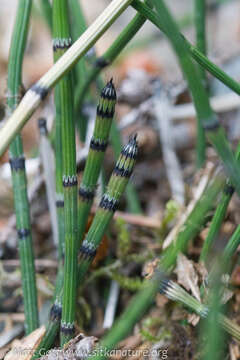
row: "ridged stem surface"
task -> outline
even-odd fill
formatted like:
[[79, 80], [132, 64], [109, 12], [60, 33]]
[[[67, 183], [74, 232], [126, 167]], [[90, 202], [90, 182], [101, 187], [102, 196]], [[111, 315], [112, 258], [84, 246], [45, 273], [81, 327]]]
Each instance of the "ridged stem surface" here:
[[[74, 336], [74, 326], [76, 307], [76, 298], [77, 284], [76, 279], [77, 269], [77, 187], [76, 164], [75, 124], [73, 110], [73, 83], [72, 74], [71, 72], [62, 78], [56, 88], [55, 98], [56, 104], [56, 142], [61, 150], [62, 154], [62, 172], [60, 180], [60, 173], [57, 177], [57, 192], [60, 187], [60, 181], [62, 182], [64, 206], [64, 268], [63, 297], [61, 327], [61, 347]], [[60, 59], [71, 45], [70, 29], [68, 15], [68, 3], [64, 0], [53, 0], [53, 38], [54, 60], [56, 61]]]
[[[30, 212], [27, 191], [27, 181], [25, 169], [25, 162], [21, 136], [19, 133], [11, 144], [9, 153], [12, 175], [12, 179], [14, 198], [14, 203], [16, 215], [16, 224], [19, 240], [18, 244], [19, 248], [24, 306], [25, 322], [25, 329], [27, 335], [38, 327], [38, 319], [37, 296], [35, 273], [32, 239], [30, 217]], [[8, 65], [7, 98], [7, 115], [10, 116], [18, 105], [22, 95], [22, 64], [26, 43], [30, 16], [32, 0], [19, 0], [13, 33], [11, 43]]]

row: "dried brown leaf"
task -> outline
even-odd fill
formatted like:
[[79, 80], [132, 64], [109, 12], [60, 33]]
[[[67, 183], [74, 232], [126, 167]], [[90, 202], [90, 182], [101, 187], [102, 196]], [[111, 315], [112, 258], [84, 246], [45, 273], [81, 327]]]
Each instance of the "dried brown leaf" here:
[[5, 360], [30, 360], [32, 356], [32, 355], [37, 348], [39, 344], [45, 333], [45, 326], [42, 326], [31, 333], [26, 337], [20, 340], [15, 340], [12, 344], [12, 349], [6, 355], [4, 359]]
[[182, 285], [187, 291], [191, 290], [192, 294], [196, 298], [200, 301], [200, 291], [198, 285], [198, 281], [199, 279], [197, 274], [195, 270], [193, 261], [190, 261], [187, 257], [180, 253], [178, 256], [177, 261], [177, 265], [175, 271], [177, 275], [178, 279], [178, 283]]

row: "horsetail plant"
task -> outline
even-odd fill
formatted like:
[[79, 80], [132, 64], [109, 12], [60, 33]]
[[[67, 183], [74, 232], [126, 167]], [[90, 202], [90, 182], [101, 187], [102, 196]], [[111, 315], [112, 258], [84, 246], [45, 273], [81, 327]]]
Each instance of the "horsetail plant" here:
[[[38, 319], [37, 296], [32, 239], [31, 231], [30, 214], [27, 192], [27, 181], [25, 169], [25, 161], [21, 136], [19, 133], [11, 143], [9, 153], [14, 196], [14, 203], [16, 215], [16, 224], [19, 242], [19, 250], [22, 282], [25, 318], [25, 329], [27, 335], [38, 327]], [[22, 65], [28, 30], [32, 1], [30, 0], [20, 0], [18, 4], [17, 14], [16, 18], [11, 42], [11, 46], [9, 56], [7, 89], [7, 113], [9, 117], [12, 114], [19, 102], [22, 95]]]
[[97, 108], [97, 113], [93, 136], [90, 143], [90, 147], [81, 183], [79, 189], [78, 218], [78, 235], [79, 243], [82, 242], [90, 210], [92, 205], [97, 183], [100, 173], [106, 148], [107, 148], [110, 131], [115, 109], [116, 97], [116, 93], [112, 79], [111, 79], [103, 89], [100, 98]]
[[[239, 82], [235, 80], [231, 77], [215, 64], [210, 60], [200, 51], [199, 51], [197, 47], [193, 45], [186, 39], [182, 33], [180, 33], [181, 37], [184, 42], [189, 53], [194, 60], [202, 67], [219, 80], [229, 88], [239, 95], [240, 95], [240, 86]], [[165, 33], [165, 29], [163, 28], [162, 24], [159, 20], [159, 16], [147, 6], [139, 0], [133, 0], [132, 4], [131, 2], [132, 7], [144, 16], [163, 32]]]
[[81, 286], [84, 277], [96, 253], [97, 249], [118, 205], [120, 199], [126, 187], [133, 170], [137, 156], [138, 148], [136, 138], [134, 135], [130, 140], [126, 146], [124, 146], [115, 167], [108, 184], [106, 192], [103, 195], [91, 226], [79, 250], [79, 259], [78, 280]]
[[28, 90], [17, 108], [1, 129], [0, 134], [0, 157], [4, 153], [10, 142], [21, 129], [37, 108], [46, 97], [51, 88], [73, 67], [96, 42], [111, 25], [122, 13], [129, 5], [134, 0], [113, 0], [93, 23], [84, 33], [48, 71]]
[[[73, 110], [73, 83], [72, 74], [71, 72], [62, 78], [56, 88], [55, 96], [56, 104], [56, 144], [59, 144], [60, 154], [62, 153], [62, 171], [61, 178], [63, 190], [64, 226], [64, 262], [63, 303], [61, 323], [61, 344], [62, 346], [72, 338], [74, 331], [75, 310], [76, 306], [77, 278], [77, 219], [76, 215], [77, 211], [77, 187], [76, 164], [75, 124]], [[65, 52], [71, 44], [70, 31], [68, 17], [68, 2], [60, 0], [53, 0], [53, 40], [54, 60], [57, 61]], [[60, 177], [58, 176], [57, 182], [57, 186], [60, 192]], [[61, 204], [62, 208], [62, 199], [57, 199]], [[56, 166], [61, 165], [57, 163]]]
[[[78, 277], [78, 283], [81, 287], [86, 273], [95, 256], [98, 247], [101, 241], [103, 236], [107, 229], [117, 207], [120, 198], [125, 189], [133, 170], [137, 154], [137, 144], [135, 136], [134, 138], [130, 139], [129, 143], [123, 148], [108, 185], [107, 191], [103, 196], [93, 221], [79, 252]], [[33, 359], [37, 358], [39, 353], [43, 348], [48, 350], [52, 344], [57, 334], [61, 318], [62, 301], [63, 291], [60, 290], [52, 307], [46, 333], [37, 350]]]
[[[195, 0], [194, 5], [195, 9], [194, 10], [195, 25], [196, 39], [196, 46], [199, 51], [203, 54], [206, 55], [207, 50], [206, 29], [206, 0]], [[206, 74], [203, 68], [200, 67], [199, 69], [201, 73], [201, 77], [203, 82], [203, 85], [206, 86]]]

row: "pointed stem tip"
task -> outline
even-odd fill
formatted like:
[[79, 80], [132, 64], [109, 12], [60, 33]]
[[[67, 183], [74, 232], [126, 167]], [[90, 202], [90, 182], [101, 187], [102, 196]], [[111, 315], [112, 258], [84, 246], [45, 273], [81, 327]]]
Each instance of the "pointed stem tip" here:
[[116, 92], [113, 81], [113, 78], [110, 79], [110, 80], [102, 90], [101, 95], [102, 98], [110, 100], [116, 100]]

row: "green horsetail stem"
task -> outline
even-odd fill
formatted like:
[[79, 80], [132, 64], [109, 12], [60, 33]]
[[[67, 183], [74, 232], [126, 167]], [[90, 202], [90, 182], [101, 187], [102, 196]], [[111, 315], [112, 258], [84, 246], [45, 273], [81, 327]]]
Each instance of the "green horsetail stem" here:
[[201, 262], [206, 262], [208, 256], [214, 242], [216, 240], [220, 230], [220, 228], [224, 220], [227, 210], [230, 201], [234, 192], [234, 188], [227, 182], [222, 192], [220, 201], [214, 214], [208, 233], [203, 245], [199, 260]]
[[[59, 124], [56, 123], [56, 131], [57, 145], [59, 143], [62, 154], [62, 170], [61, 179], [63, 188], [64, 202], [64, 242], [65, 246], [64, 267], [64, 279], [63, 306], [61, 324], [61, 347], [73, 337], [76, 306], [77, 274], [77, 190], [76, 159], [75, 126], [73, 108], [73, 85], [72, 72], [63, 77], [57, 86], [55, 95], [56, 103], [56, 120]], [[68, 18], [68, 2], [61, 0], [53, 0], [53, 47], [55, 55], [55, 60], [61, 59], [66, 51], [71, 45], [70, 30]], [[57, 186], [60, 181], [60, 174], [57, 180]]]
[[62, 294], [59, 290], [60, 295], [57, 295], [51, 309], [48, 323], [46, 327], [46, 331], [40, 343], [34, 353], [31, 359], [32, 360], [33, 360], [37, 359], [46, 354], [53, 344], [57, 334], [59, 332], [62, 310], [62, 297], [61, 299]]
[[[232, 78], [216, 65], [212, 62], [200, 51], [193, 45], [180, 33], [181, 37], [183, 42], [184, 41], [186, 46], [189, 53], [195, 61], [211, 74], [236, 93], [240, 95], [240, 85], [237, 81]], [[159, 20], [159, 16], [147, 6], [139, 0], [133, 0], [132, 7], [144, 16], [163, 32], [165, 32], [164, 28]]]
[[[38, 327], [38, 319], [37, 296], [32, 239], [30, 219], [30, 213], [27, 192], [27, 181], [25, 169], [25, 162], [21, 137], [18, 134], [11, 144], [9, 153], [14, 197], [14, 203], [16, 215], [16, 224], [19, 241], [19, 250], [23, 293], [25, 322], [25, 329], [27, 335]], [[21, 97], [22, 77], [22, 65], [28, 30], [32, 1], [30, 0], [19, 0], [14, 28], [12, 36], [11, 45], [9, 56], [8, 69], [7, 94], [7, 114], [11, 115], [19, 103]]]
[[[142, 214], [141, 204], [139, 199], [138, 194], [134, 185], [132, 182], [129, 182], [126, 188], [126, 196], [127, 208], [130, 213], [137, 214]], [[122, 142], [120, 130], [119, 130], [115, 119], [114, 118], [112, 125], [110, 137], [110, 140], [113, 148], [114, 154], [116, 160], [121, 152], [122, 146]]]
[[[214, 242], [219, 234], [220, 228], [224, 220], [227, 210], [230, 201], [235, 190], [230, 181], [228, 180], [227, 180], [222, 192], [220, 201], [215, 212], [206, 238], [204, 242], [199, 261], [202, 262], [206, 262], [208, 256]], [[236, 154], [236, 158], [239, 164], [240, 156], [240, 142], [237, 147]]]
[[[69, 6], [71, 18], [71, 30], [73, 41], [75, 41], [86, 31], [87, 27], [86, 21], [83, 12], [80, 2], [77, 0], [69, 0]], [[79, 61], [78, 61], [74, 68], [75, 80], [74, 94], [76, 92], [78, 87], [84, 82], [87, 75], [87, 69], [84, 57]], [[87, 122], [83, 115], [82, 115], [80, 111], [76, 111], [75, 114], [76, 120], [79, 130], [80, 139], [83, 143], [85, 140], [87, 126]]]
[[81, 285], [87, 271], [95, 256], [98, 247], [115, 212], [121, 197], [126, 187], [133, 170], [136, 160], [138, 149], [136, 138], [135, 135], [122, 150], [108, 184], [107, 190], [102, 197], [100, 204], [90, 228], [80, 248], [79, 255], [79, 261], [78, 280]]
[[[195, 19], [196, 41], [196, 45], [199, 50], [205, 55], [206, 55], [206, 33], [205, 29], [206, 7], [205, 0], [195, 0], [195, 10], [194, 15]], [[206, 144], [204, 130], [200, 129], [199, 139], [197, 145], [199, 149], [197, 153], [197, 165], [199, 168], [203, 165], [205, 158]], [[201, 67], [199, 66], [197, 70], [199, 71], [201, 81], [207, 92], [207, 81], [206, 74], [205, 70]]]
[[102, 91], [97, 108], [97, 112], [94, 130], [90, 145], [89, 151], [80, 186], [79, 191], [78, 214], [78, 230], [79, 244], [82, 242], [89, 214], [93, 201], [98, 180], [103, 162], [105, 151], [107, 147], [111, 127], [115, 109], [116, 99], [116, 92], [112, 80], [109, 81]]
[[[199, 51], [206, 56], [207, 50], [206, 27], [206, 0], [195, 0], [194, 5], [194, 18], [195, 22], [196, 42], [196, 46]], [[203, 83], [204, 86], [206, 86], [206, 74], [204, 69], [200, 67], [199, 69], [201, 72], [201, 76]]]
[[[76, 89], [75, 100], [75, 110], [77, 111], [82, 108], [85, 97], [87, 93], [92, 82], [97, 79], [98, 76], [103, 69], [111, 64], [128, 44], [144, 24], [147, 18], [138, 13], [124, 29], [117, 38], [102, 56], [97, 59], [94, 65], [95, 65], [90, 71], [87, 75], [86, 80], [80, 84]], [[150, 0], [145, 0], [145, 3], [150, 6]]]
[[227, 140], [225, 132], [216, 115], [211, 109], [208, 96], [205, 89], [202, 84], [199, 74], [190, 59], [185, 42], [183, 41], [176, 24], [170, 13], [162, 0], [153, 0], [159, 14], [158, 19], [172, 44], [183, 70], [191, 92], [198, 116], [199, 121], [205, 132], [208, 139], [215, 149], [222, 161], [226, 172], [236, 189], [236, 190], [240, 196], [240, 185], [239, 181], [240, 175], [240, 168]]
[[45, 19], [49, 28], [52, 30], [52, 8], [50, 2], [49, 4], [49, 0], [41, 0], [40, 3], [42, 12]]
[[[55, 296], [61, 288], [63, 281], [63, 268], [64, 258], [65, 236], [64, 205], [63, 177], [65, 173], [63, 170], [63, 147], [64, 137], [68, 135], [63, 133], [63, 123], [72, 122], [72, 102], [69, 97], [68, 90], [72, 86], [68, 83], [72, 80], [66, 76], [55, 86], [54, 99], [56, 112], [55, 119], [55, 153], [56, 175], [56, 202], [58, 226], [58, 271], [55, 290]], [[57, 0], [53, 2], [52, 14], [53, 32], [53, 51], [54, 63], [56, 63], [71, 45], [71, 40], [67, 14], [67, 4], [64, 5], [62, 0]]]
[[29, 89], [14, 112], [8, 119], [0, 131], [0, 156], [2, 156], [9, 144], [31, 116], [41, 103], [46, 97], [49, 91], [84, 55], [96, 42], [111, 25], [122, 13], [130, 4], [132, 0], [113, 0], [104, 10], [101, 14], [88, 28], [84, 33], [48, 71]]

